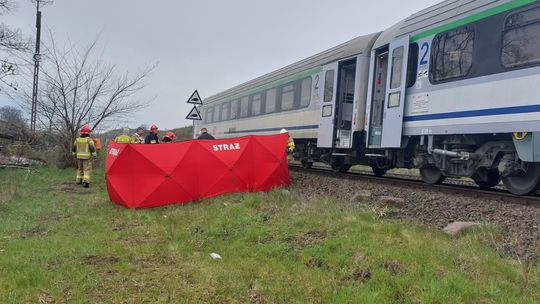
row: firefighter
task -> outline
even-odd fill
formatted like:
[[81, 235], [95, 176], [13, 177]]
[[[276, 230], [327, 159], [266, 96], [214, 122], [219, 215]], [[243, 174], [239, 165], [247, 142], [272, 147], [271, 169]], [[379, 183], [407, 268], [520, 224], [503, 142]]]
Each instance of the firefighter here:
[[83, 184], [84, 188], [88, 188], [90, 184], [91, 173], [92, 169], [92, 158], [97, 158], [96, 150], [94, 145], [94, 141], [90, 137], [90, 133], [91, 131], [88, 125], [84, 125], [80, 131], [80, 136], [75, 141], [72, 151], [73, 156], [76, 157], [78, 167], [76, 179], [77, 184]]
[[150, 127], [150, 133], [146, 136], [145, 140], [145, 144], [158, 144], [160, 143], [158, 135], [158, 127], [156, 124], [152, 124]]
[[162, 139], [162, 143], [171, 143], [175, 137], [175, 134], [174, 133], [169, 131], [170, 132], [167, 132], [165, 136]]
[[295, 150], [295, 145], [294, 140], [290, 135], [286, 129], [281, 129], [280, 134], [287, 133], [288, 135], [288, 139], [287, 150], [288, 160], [292, 160], [292, 156]]
[[99, 166], [100, 155], [102, 147], [101, 139], [98, 137], [91, 137], [94, 143], [94, 145], [96, 152], [97, 157], [95, 159], [93, 163], [93, 166]]
[[138, 127], [136, 131], [137, 132], [133, 134], [131, 138], [131, 143], [134, 144], [144, 144], [145, 139], [144, 138], [144, 128], [142, 127]]
[[124, 128], [123, 130], [123, 134], [116, 137], [115, 140], [116, 143], [127, 144], [131, 143], [131, 137], [127, 134], [129, 134], [129, 130], [128, 128]]

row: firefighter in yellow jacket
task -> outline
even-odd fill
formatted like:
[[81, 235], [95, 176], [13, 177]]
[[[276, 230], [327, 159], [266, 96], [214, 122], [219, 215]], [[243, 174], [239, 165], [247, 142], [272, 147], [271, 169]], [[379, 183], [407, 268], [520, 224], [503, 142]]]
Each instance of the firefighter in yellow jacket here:
[[287, 152], [288, 159], [290, 162], [293, 158], [293, 156], [295, 149], [295, 145], [294, 140], [290, 135], [286, 129], [281, 129], [280, 134], [287, 133], [288, 133], [288, 141], [287, 148], [286, 152]]
[[72, 153], [76, 158], [78, 167], [76, 179], [77, 184], [83, 184], [84, 188], [88, 188], [90, 184], [91, 173], [92, 169], [92, 158], [95, 158], [97, 156], [96, 151], [93, 140], [90, 137], [90, 133], [91, 131], [88, 125], [85, 125], [81, 128], [80, 133], [81, 135], [75, 141], [73, 148]]
[[128, 128], [124, 128], [123, 130], [123, 134], [116, 137], [115, 140], [116, 143], [128, 144], [131, 143], [131, 137], [127, 134], [129, 134], [129, 130]]

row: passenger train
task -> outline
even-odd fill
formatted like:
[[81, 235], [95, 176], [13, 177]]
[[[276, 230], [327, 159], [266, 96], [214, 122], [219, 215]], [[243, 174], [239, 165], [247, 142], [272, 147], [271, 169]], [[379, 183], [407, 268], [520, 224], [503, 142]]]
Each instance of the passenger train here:
[[481, 188], [490, 188], [502, 182], [512, 194], [525, 195], [537, 191], [540, 186], [540, 1], [520, 0], [447, 0], [415, 14], [384, 31], [359, 37], [333, 48], [210, 97], [201, 108], [203, 120], [196, 127], [205, 127], [219, 138], [234, 137], [255, 134], [274, 134], [284, 127], [296, 141], [295, 157], [306, 169], [316, 162], [327, 162], [334, 171], [347, 171], [354, 164], [370, 165], [376, 175], [383, 175], [391, 168], [418, 168], [425, 183], [438, 183], [447, 177], [471, 177]]

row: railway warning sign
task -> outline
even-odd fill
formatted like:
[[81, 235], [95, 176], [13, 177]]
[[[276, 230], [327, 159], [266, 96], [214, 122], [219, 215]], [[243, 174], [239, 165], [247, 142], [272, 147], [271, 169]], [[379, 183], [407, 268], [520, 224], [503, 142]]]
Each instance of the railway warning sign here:
[[197, 90], [195, 90], [195, 91], [188, 100], [187, 103], [199, 105], [202, 105], [203, 103]]
[[196, 106], [194, 105], [192, 109], [186, 117], [186, 119], [193, 120], [202, 120], [200, 113]]
[[197, 90], [194, 91], [194, 92], [188, 100], [187, 103], [190, 104], [194, 104], [194, 106], [186, 117], [186, 119], [195, 121], [196, 120], [202, 120], [201, 114], [200, 113], [197, 107], [197, 105], [202, 105], [203, 103], [201, 98]]

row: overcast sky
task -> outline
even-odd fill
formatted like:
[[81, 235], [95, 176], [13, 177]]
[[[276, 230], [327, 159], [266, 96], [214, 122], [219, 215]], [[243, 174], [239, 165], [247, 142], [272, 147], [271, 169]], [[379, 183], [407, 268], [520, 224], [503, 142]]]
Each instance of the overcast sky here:
[[[270, 1], [250, 0], [156, 0], [152, 1], [130, 0], [56, 0], [53, 4], [42, 8], [44, 25], [54, 31], [57, 40], [61, 42], [69, 38], [73, 41], [89, 42], [99, 34], [101, 47], [106, 61], [117, 64], [123, 71], [135, 71], [155, 62], [160, 62], [140, 97], [155, 97], [149, 107], [118, 123], [118, 127], [125, 125], [133, 127], [143, 124], [157, 123], [161, 129], [178, 127], [192, 124], [184, 119], [191, 107], [185, 103], [194, 90], [198, 89], [203, 99], [226, 89], [310, 56], [356, 37], [385, 29], [414, 13], [441, 1], [438, 0], [380, 0], [376, 1], [352, 0], [319, 1], [307, 0], [274, 0]], [[26, 35], [34, 35], [35, 10], [29, 0], [16, 0], [18, 7], [11, 15], [2, 17], [2, 22], [21, 29]], [[11, 104], [9, 100], [0, 95], [0, 105]]]

